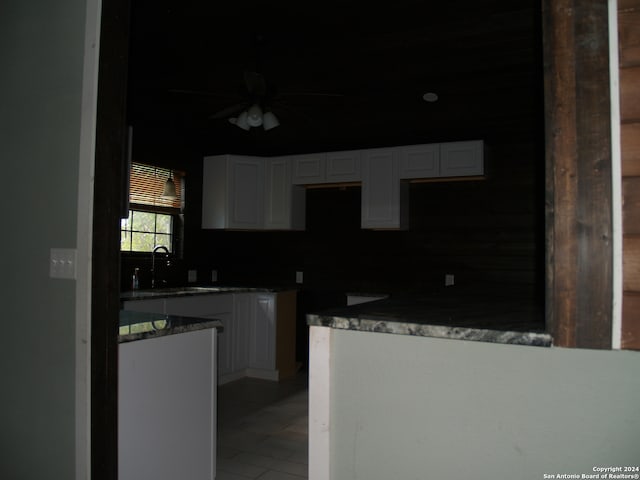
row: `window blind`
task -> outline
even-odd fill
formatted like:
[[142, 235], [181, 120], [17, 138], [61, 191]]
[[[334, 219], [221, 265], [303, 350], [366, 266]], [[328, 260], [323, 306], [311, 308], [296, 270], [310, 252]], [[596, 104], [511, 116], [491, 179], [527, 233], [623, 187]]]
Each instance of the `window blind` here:
[[[136, 163], [132, 163], [130, 174], [130, 204], [137, 204], [175, 208], [180, 209], [182, 205], [183, 187], [183, 172]], [[177, 198], [167, 198], [162, 196], [165, 184], [170, 175], [171, 175], [176, 186]]]

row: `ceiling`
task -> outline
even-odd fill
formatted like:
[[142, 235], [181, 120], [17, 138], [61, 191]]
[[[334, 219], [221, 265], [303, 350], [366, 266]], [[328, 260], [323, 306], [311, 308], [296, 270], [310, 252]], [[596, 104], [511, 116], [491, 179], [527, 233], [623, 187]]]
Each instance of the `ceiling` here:
[[[309, 2], [286, 0], [230, 2], [200, 1], [135, 0], [132, 4], [129, 80], [129, 119], [142, 142], [161, 152], [188, 145], [202, 154], [231, 153], [270, 155], [520, 135], [526, 135], [540, 119], [542, 83], [539, 3], [531, 0], [452, 0], [436, 2], [405, 0], [389, 2]], [[225, 118], [210, 118], [218, 111], [247, 100], [243, 72], [259, 70], [277, 92], [272, 108], [282, 124], [269, 132], [257, 127], [244, 132]], [[425, 92], [437, 92], [438, 101], [430, 104], [422, 99]]]

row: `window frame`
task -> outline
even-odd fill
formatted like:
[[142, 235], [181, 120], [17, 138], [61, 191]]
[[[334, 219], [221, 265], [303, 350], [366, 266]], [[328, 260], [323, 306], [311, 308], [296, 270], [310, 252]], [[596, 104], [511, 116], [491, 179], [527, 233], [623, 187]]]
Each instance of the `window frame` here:
[[[170, 245], [166, 245], [170, 250], [169, 256], [176, 256], [176, 250], [180, 242], [178, 237], [181, 236], [182, 229], [178, 228], [180, 220], [180, 212], [178, 209], [165, 207], [155, 207], [148, 205], [134, 204], [130, 204], [129, 208], [129, 212], [141, 212], [165, 215], [171, 216], [171, 232], [168, 234], [162, 233], [162, 235], [170, 235]], [[142, 250], [122, 249], [122, 243], [119, 251], [123, 254], [133, 255], [140, 254], [147, 254], [151, 253], [151, 250]], [[133, 232], [133, 229], [123, 229], [121, 223], [120, 231], [122, 236], [123, 231]], [[157, 234], [157, 231], [154, 227], [154, 232], [148, 232], [151, 233]], [[154, 249], [158, 244], [154, 242]]]

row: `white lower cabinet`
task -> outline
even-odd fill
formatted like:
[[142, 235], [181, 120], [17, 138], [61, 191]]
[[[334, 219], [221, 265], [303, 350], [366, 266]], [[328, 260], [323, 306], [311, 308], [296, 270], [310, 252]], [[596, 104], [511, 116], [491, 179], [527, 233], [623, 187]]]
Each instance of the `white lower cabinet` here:
[[249, 337], [250, 341], [249, 352], [249, 367], [255, 374], [267, 376], [277, 374], [275, 362], [275, 334], [276, 330], [275, 319], [275, 295], [256, 294], [253, 299], [253, 310], [249, 325]]
[[166, 299], [165, 313], [172, 315], [189, 316], [203, 318], [219, 318], [219, 316], [227, 314], [230, 315], [233, 311], [233, 294], [228, 294], [197, 295], [180, 297], [170, 297]]
[[219, 319], [224, 328], [218, 332], [218, 360], [217, 365], [218, 385], [247, 376], [272, 380], [278, 380], [292, 375], [296, 372], [295, 346], [296, 291], [285, 291], [275, 293], [256, 293], [248, 292], [223, 294], [199, 295], [161, 299], [126, 301], [123, 305], [124, 310], [142, 311], [155, 313]]
[[123, 310], [131, 311], [144, 312], [163, 314], [167, 313], [166, 312], [165, 301], [164, 297], [159, 299], [134, 300], [124, 301], [123, 304]]
[[233, 317], [231, 313], [225, 313], [227, 314], [222, 314], [217, 317], [221, 322], [223, 326], [222, 330], [219, 330], [218, 337], [218, 383], [224, 383], [221, 379], [226, 379], [233, 371], [233, 360], [232, 356], [233, 352], [233, 348], [231, 344], [231, 340], [233, 336], [231, 332], [233, 325]]

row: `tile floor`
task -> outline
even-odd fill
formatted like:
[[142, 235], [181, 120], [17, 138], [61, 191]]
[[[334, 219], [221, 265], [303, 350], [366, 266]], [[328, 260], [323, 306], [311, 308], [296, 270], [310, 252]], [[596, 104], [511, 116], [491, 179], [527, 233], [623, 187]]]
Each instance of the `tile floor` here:
[[293, 379], [277, 382], [246, 378], [218, 387], [217, 480], [298, 480], [308, 478], [308, 387], [307, 376], [302, 374]]

